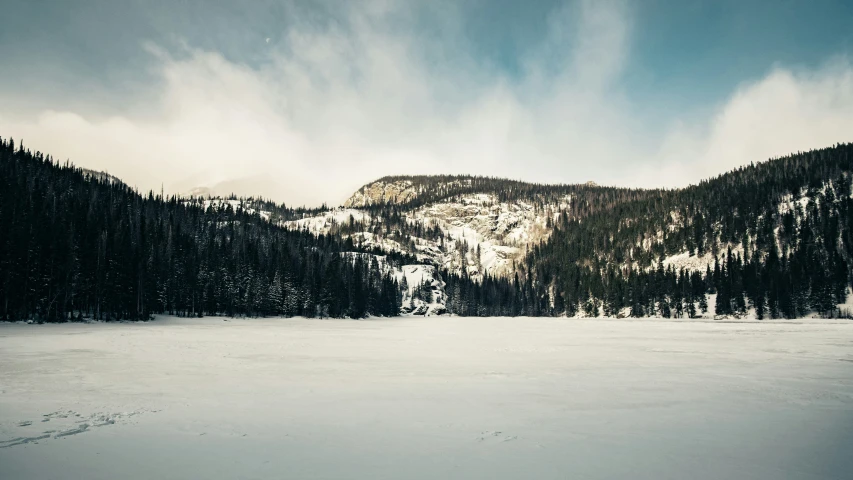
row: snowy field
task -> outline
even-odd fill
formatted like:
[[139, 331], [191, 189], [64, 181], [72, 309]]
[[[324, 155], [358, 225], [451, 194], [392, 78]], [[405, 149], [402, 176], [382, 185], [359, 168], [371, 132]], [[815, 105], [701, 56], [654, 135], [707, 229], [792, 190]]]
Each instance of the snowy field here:
[[715, 323], [711, 321], [435, 318], [370, 320], [238, 319], [211, 318], [188, 320], [161, 317], [146, 324], [0, 325], [0, 479], [410, 479], [624, 479], [853, 479], [853, 321]]

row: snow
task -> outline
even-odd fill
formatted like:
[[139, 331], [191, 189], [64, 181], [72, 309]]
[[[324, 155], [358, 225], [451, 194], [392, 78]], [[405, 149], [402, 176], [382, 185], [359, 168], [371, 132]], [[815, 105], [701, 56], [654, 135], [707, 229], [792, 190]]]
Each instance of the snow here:
[[[546, 239], [552, 231], [547, 226], [547, 212], [557, 216], [560, 210], [566, 208], [571, 199], [567, 196], [557, 205], [549, 205], [538, 211], [533, 204], [522, 201], [511, 202], [500, 202], [494, 194], [470, 194], [453, 201], [432, 203], [409, 214], [410, 219], [435, 224], [454, 241], [445, 244], [446, 255], [433, 255], [433, 261], [456, 273], [467, 267], [469, 275], [476, 279], [485, 273], [492, 275], [512, 275], [514, 263], [523, 257], [526, 248]], [[456, 244], [467, 243], [470, 249], [465, 254], [465, 264], [461, 266], [455, 253]], [[478, 262], [475, 252], [477, 247], [481, 251]]]
[[[403, 252], [415, 255], [419, 261], [443, 267], [455, 273], [461, 273], [463, 267], [472, 278], [479, 279], [485, 274], [511, 276], [514, 272], [515, 264], [524, 256], [528, 248], [546, 239], [552, 230], [547, 224], [548, 216], [555, 218], [571, 204], [571, 195], [565, 195], [558, 203], [538, 208], [526, 201], [502, 202], [495, 195], [478, 193], [460, 196], [451, 201], [436, 202], [402, 214], [410, 224], [435, 225], [451, 239], [441, 245], [436, 241], [410, 236], [415, 243], [414, 251], [399, 241], [372, 232], [374, 226], [371, 222], [381, 220], [358, 208], [341, 207], [298, 220], [283, 222], [283, 227], [300, 230], [306, 229], [315, 234], [329, 234], [335, 227], [348, 223], [351, 217], [364, 231], [348, 234], [355, 244], [363, 248], [378, 248], [385, 252]], [[370, 186], [376, 190], [366, 201], [362, 192], [358, 192], [345, 205], [367, 205], [387, 200], [387, 195], [415, 195], [414, 185], [407, 181], [388, 183], [378, 182]], [[459, 253], [464, 241], [469, 249]], [[476, 254], [477, 247], [480, 252], [479, 260]]]
[[255, 208], [251, 207], [248, 201], [244, 199], [234, 199], [212, 198], [203, 199], [190, 196], [188, 200], [185, 198], [184, 202], [188, 204], [195, 204], [201, 206], [204, 210], [213, 209], [217, 209], [224, 206], [230, 206], [232, 211], [236, 211], [241, 207], [248, 215], [254, 215], [256, 212], [264, 220], [269, 221], [271, 216], [271, 212], [264, 210], [256, 210]]
[[[398, 282], [402, 283], [402, 278], [405, 277], [408, 288], [403, 293], [403, 310], [416, 315], [438, 315], [446, 313], [446, 301], [445, 282], [441, 280], [435, 267], [428, 265], [403, 265], [397, 274]], [[428, 284], [432, 287], [431, 298], [421, 299], [413, 298], [413, 293], [423, 282]]]
[[351, 220], [355, 222], [369, 222], [370, 218], [369, 214], [361, 210], [346, 208], [337, 208], [323, 213], [317, 216], [307, 217], [299, 220], [283, 222], [283, 226], [288, 229], [299, 230], [308, 229], [311, 233], [318, 234], [328, 234], [334, 226], [348, 224]]
[[[776, 207], [777, 216], [773, 220], [778, 222], [780, 217], [788, 213], [794, 214], [797, 225], [801, 224], [808, 215], [808, 207], [811, 202], [818, 202], [816, 198], [809, 197], [809, 189], [803, 188], [796, 195], [786, 194], [782, 196]], [[712, 269], [716, 258], [711, 252], [707, 252], [703, 255], [691, 255], [686, 251], [664, 258], [663, 263], [665, 268], [671, 266], [677, 270], [684, 269], [689, 272], [697, 271], [704, 272], [709, 265]], [[718, 247], [719, 255], [725, 256], [727, 248], [732, 248], [732, 253], [743, 257], [744, 249], [742, 244], [720, 243]], [[669, 232], [678, 229], [682, 219], [676, 210], [670, 213], [672, 223], [668, 225]], [[778, 248], [782, 250], [779, 236], [780, 230], [778, 225], [773, 229]], [[825, 182], [817, 191], [825, 193], [829, 185]], [[651, 241], [647, 238], [646, 243], [642, 246], [645, 250], [651, 247]], [[754, 238], [749, 241], [750, 248], [755, 249]], [[658, 231], [657, 240], [662, 241], [663, 233]], [[655, 268], [656, 264], [652, 264], [649, 269]]]
[[837, 307], [841, 316], [853, 316], [853, 291], [848, 287], [846, 291], [845, 302], [843, 303], [837, 304]]
[[755, 322], [469, 318], [448, 317], [352, 320], [176, 318], [162, 317], [147, 323], [38, 325], [0, 324], [0, 479], [367, 478], [371, 479], [500, 478], [765, 479], [848, 479], [853, 463], [848, 451], [853, 439], [853, 322], [820, 320]]
[[[369, 232], [356, 232], [348, 236], [353, 240], [355, 245], [364, 248], [378, 248], [385, 252], [405, 252], [410, 253], [399, 242], [389, 238]], [[432, 257], [419, 252], [414, 252], [419, 261], [427, 261]], [[437, 249], [434, 243], [430, 242], [422, 245], [417, 245], [423, 249]]]
[[[670, 266], [677, 271], [683, 269], [689, 272], [698, 271], [704, 273], [708, 265], [713, 265], [715, 260], [714, 256], [711, 252], [707, 252], [703, 255], [692, 255], [688, 252], [681, 253], [664, 258], [662, 262], [664, 269], [668, 269]], [[654, 264], [649, 267], [650, 270], [656, 268]]]
[[[403, 204], [415, 199], [428, 189], [425, 185], [415, 186], [411, 180], [398, 180], [389, 182], [378, 180], [362, 187], [344, 202], [344, 207], [362, 207], [385, 203]], [[449, 190], [458, 187], [471, 185], [471, 179], [461, 179], [436, 183], [432, 188]]]
[[344, 204], [345, 207], [363, 207], [375, 204], [390, 202], [391, 203], [404, 203], [417, 197], [419, 193], [410, 180], [398, 180], [400, 181], [389, 182], [377, 181], [364, 186], [351, 196]]
[[[391, 274], [401, 286], [402, 303], [400, 312], [402, 316], [415, 315], [423, 315], [427, 316], [447, 314], [445, 283], [441, 278], [435, 266], [419, 264], [396, 266], [389, 262], [386, 256], [359, 252], [343, 252], [342, 256], [355, 263], [355, 258], [360, 258], [368, 264], [375, 258], [380, 271], [384, 274]], [[415, 298], [414, 292], [420, 285], [425, 283], [431, 286], [431, 298]], [[403, 288], [403, 281], [405, 277], [407, 288]]]
[[[795, 213], [799, 210], [805, 211], [812, 199], [806, 194], [806, 190], [802, 189], [796, 201], [791, 194], [784, 195], [777, 207], [778, 214], [783, 215], [789, 212]], [[824, 185], [823, 189], [827, 188]]]
[[[715, 259], [714, 253], [709, 251], [701, 255], [692, 255], [688, 252], [683, 252], [664, 258], [662, 262], [665, 269], [671, 267], [678, 272], [683, 269], [688, 272], [692, 272], [697, 271], [704, 274], [709, 266], [713, 270]], [[743, 256], [743, 246], [739, 244], [733, 246], [729, 244], [724, 244], [719, 250], [717, 258], [724, 262], [729, 248], [731, 249], [733, 255]], [[657, 267], [657, 263], [653, 263], [648, 269], [653, 269]]]

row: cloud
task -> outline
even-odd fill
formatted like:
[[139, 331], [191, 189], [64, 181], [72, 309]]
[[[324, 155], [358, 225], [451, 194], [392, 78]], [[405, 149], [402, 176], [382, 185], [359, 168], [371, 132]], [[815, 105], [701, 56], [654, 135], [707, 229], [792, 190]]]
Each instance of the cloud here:
[[833, 58], [819, 69], [798, 71], [777, 67], [760, 80], [744, 84], [706, 121], [692, 125], [681, 125], [671, 129], [663, 140], [659, 155], [660, 165], [653, 173], [636, 178], [641, 184], [649, 183], [656, 179], [664, 185], [677, 186], [719, 174], [742, 165], [792, 153], [853, 141], [853, 70], [847, 58]]
[[35, 114], [0, 114], [1, 135], [25, 139], [25, 144], [86, 167], [107, 171], [141, 188], [179, 192], [206, 185], [220, 193], [257, 194], [292, 204], [340, 203], [361, 184], [387, 174], [475, 173], [544, 182], [596, 182], [640, 186], [680, 186], [746, 163], [793, 151], [853, 140], [853, 85], [850, 64], [841, 59], [815, 72], [795, 72], [779, 67], [760, 80], [745, 84], [703, 121], [673, 119], [669, 125], [649, 125], [620, 82], [630, 59], [631, 10], [624, 1], [583, 1], [553, 10], [543, 42], [527, 51], [521, 72], [513, 76], [472, 56], [456, 10], [433, 10], [434, 32], [427, 35], [416, 28], [417, 16], [394, 2], [377, 2], [368, 9], [349, 8], [335, 22], [297, 21], [262, 47], [268, 54], [264, 62], [249, 65], [188, 44], [172, 48], [148, 44], [156, 82], [147, 96], [129, 99], [120, 114], [105, 105], [98, 116], [57, 109]]

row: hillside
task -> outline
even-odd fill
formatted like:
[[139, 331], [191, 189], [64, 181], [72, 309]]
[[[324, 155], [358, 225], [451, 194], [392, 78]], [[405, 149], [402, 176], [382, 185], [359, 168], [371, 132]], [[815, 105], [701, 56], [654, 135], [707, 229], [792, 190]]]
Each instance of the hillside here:
[[419, 261], [440, 267], [447, 274], [482, 282], [486, 279], [525, 279], [539, 314], [642, 316], [717, 316], [789, 317], [817, 314], [827, 316], [838, 315], [848, 293], [851, 259], [851, 146], [841, 145], [750, 165], [684, 189], [644, 190], [601, 187], [591, 183], [580, 185], [544, 185], [484, 177], [458, 176], [403, 176], [382, 178], [359, 189], [341, 207], [283, 223], [287, 228], [343, 237], [362, 247], [414, 255]]
[[142, 195], [114, 177], [55, 163], [49, 156], [16, 148], [13, 142], [0, 140], [3, 187], [0, 193], [0, 297], [3, 319], [67, 320], [72, 318], [139, 319], [161, 312], [193, 316], [211, 314], [329, 316], [361, 318], [367, 315], [425, 314], [710, 317], [787, 317], [847, 315], [853, 248], [853, 145], [839, 145], [750, 165], [683, 189], [650, 190], [603, 187], [594, 184], [546, 185], [486, 177], [462, 176], [389, 176], [363, 186], [339, 208], [296, 209], [257, 198]]
[[527, 260], [535, 271], [539, 284], [547, 285], [556, 306], [565, 305], [567, 313], [651, 315], [690, 314], [705, 309], [706, 295], [713, 293], [716, 315], [795, 318], [813, 313], [829, 316], [838, 314], [837, 304], [845, 303], [850, 281], [853, 246], [853, 212], [851, 206], [853, 147], [848, 144], [793, 155], [744, 167], [687, 188], [663, 192], [653, 198], [628, 202], [582, 219], [565, 219], [558, 223], [549, 241], [534, 249]]
[[[281, 315], [353, 317], [398, 315], [402, 305], [401, 290], [394, 273], [379, 270], [377, 256], [362, 250], [355, 259], [345, 256], [355, 250], [340, 238], [288, 230], [275, 225], [263, 212], [246, 210], [227, 201], [198, 205], [149, 193], [145, 196], [109, 177], [91, 174], [69, 164], [59, 165], [46, 155], [16, 148], [14, 142], [0, 139], [0, 320], [68, 321], [86, 318], [102, 320], [145, 320], [157, 312], [190, 317], [215, 314], [238, 315]], [[408, 263], [408, 256], [384, 255], [385, 263], [398, 266]]]
[[421, 261], [438, 266], [450, 272], [480, 280], [486, 275], [511, 278], [524, 263], [523, 259], [532, 247], [548, 239], [556, 221], [562, 217], [581, 218], [614, 205], [657, 195], [659, 191], [602, 187], [593, 184], [575, 185], [545, 185], [488, 177], [460, 176], [398, 176], [383, 178], [363, 186], [338, 208], [306, 214], [301, 218], [282, 223], [288, 228], [352, 238], [354, 244], [390, 252], [401, 252], [413, 255]]

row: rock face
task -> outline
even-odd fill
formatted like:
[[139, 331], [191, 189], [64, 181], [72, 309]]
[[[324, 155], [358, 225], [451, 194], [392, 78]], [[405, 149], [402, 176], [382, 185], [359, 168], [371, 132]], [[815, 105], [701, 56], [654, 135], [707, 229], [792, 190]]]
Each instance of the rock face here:
[[405, 277], [405, 287], [402, 292], [403, 298], [402, 313], [407, 314], [424, 316], [441, 315], [447, 312], [446, 306], [447, 296], [444, 288], [445, 284], [435, 267], [431, 265], [404, 265], [397, 274], [401, 282]]
[[379, 204], [388, 203], [404, 203], [413, 199], [417, 196], [417, 192], [416, 188], [411, 181], [401, 180], [402, 181], [389, 182], [379, 181], [366, 185], [350, 197], [344, 204], [345, 207], [362, 207]]
[[389, 262], [386, 256], [357, 252], [343, 252], [342, 257], [354, 262], [357, 257], [368, 263], [375, 262], [378, 269], [384, 274], [389, 274], [399, 283], [401, 290], [401, 314], [405, 315], [426, 316], [442, 315], [447, 313], [447, 294], [445, 288], [446, 284], [435, 266], [422, 264], [404, 265], [394, 265]]
[[[407, 227], [397, 234], [385, 227], [385, 221], [380, 214], [369, 214], [358, 206], [394, 203], [405, 203], [427, 192], [407, 181], [388, 182], [378, 181], [361, 189], [346, 202], [348, 206], [323, 212], [311, 217], [282, 223], [285, 228], [297, 230], [307, 229], [316, 234], [329, 234], [343, 230], [342, 235], [363, 249], [377, 249], [385, 253], [396, 252], [410, 254], [425, 264], [438, 266], [456, 274], [464, 273], [475, 280], [486, 276], [511, 276], [529, 248], [547, 239], [552, 230], [552, 223], [560, 212], [569, 208], [572, 201], [570, 194], [543, 205], [523, 200], [501, 201], [496, 194], [478, 193], [464, 194], [418, 206], [403, 207], [399, 213]], [[440, 232], [442, 238], [435, 238], [434, 231]], [[431, 236], [427, 229], [434, 229]]]
[[567, 196], [561, 203], [537, 209], [533, 204], [524, 201], [502, 202], [493, 194], [470, 194], [446, 201], [431, 203], [407, 213], [407, 218], [420, 223], [437, 227], [448, 237], [441, 244], [425, 239], [418, 246], [419, 253], [429, 257], [432, 262], [456, 273], [464, 271], [473, 278], [481, 278], [484, 274], [495, 275], [510, 275], [514, 273], [514, 264], [522, 258], [527, 248], [544, 240], [550, 235], [551, 229], [548, 225], [548, 217], [552, 219], [562, 209], [568, 208], [571, 198]]

